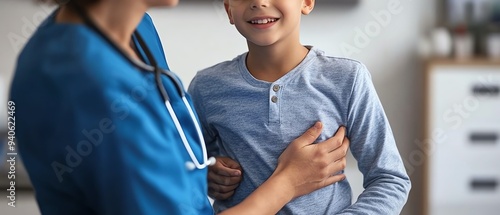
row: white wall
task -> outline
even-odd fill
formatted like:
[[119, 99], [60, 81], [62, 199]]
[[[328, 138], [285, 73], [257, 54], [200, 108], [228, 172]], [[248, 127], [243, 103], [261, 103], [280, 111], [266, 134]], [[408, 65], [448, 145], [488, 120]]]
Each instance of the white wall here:
[[[413, 186], [411, 197], [402, 214], [421, 214], [421, 185], [419, 163], [413, 164], [408, 162], [410, 153], [416, 149], [414, 141], [420, 139], [422, 108], [422, 67], [416, 55], [416, 44], [420, 35], [434, 26], [435, 0], [382, 0], [378, 1], [362, 0], [356, 8], [343, 8], [320, 1], [311, 15], [303, 17], [302, 34], [303, 44], [311, 44], [325, 50], [327, 54], [355, 58], [366, 64], [371, 71], [373, 80], [392, 126], [401, 153], [408, 167], [414, 167], [417, 171], [411, 171]], [[150, 11], [160, 34], [171, 69], [179, 74], [186, 87], [197, 70], [234, 57], [246, 50], [246, 43], [233, 26], [229, 25], [223, 10], [218, 0], [189, 2], [182, 1], [179, 7], [172, 9], [155, 9]], [[25, 20], [39, 20], [38, 16], [46, 15], [48, 10], [39, 6], [35, 6], [28, 0], [0, 0], [0, 77], [10, 81], [19, 47], [8, 40], [7, 36], [15, 34], [23, 37], [23, 31], [28, 34], [31, 30]], [[361, 176], [356, 171], [355, 161], [351, 159], [347, 170], [349, 180], [353, 183], [354, 193], [358, 194], [361, 190]], [[392, 11], [390, 19], [379, 21], [371, 14], [383, 11]], [[351, 46], [351, 51], [356, 49], [357, 53], [349, 53], [341, 48]], [[357, 28], [367, 34], [363, 41]], [[388, 5], [389, 1], [396, 5]]]

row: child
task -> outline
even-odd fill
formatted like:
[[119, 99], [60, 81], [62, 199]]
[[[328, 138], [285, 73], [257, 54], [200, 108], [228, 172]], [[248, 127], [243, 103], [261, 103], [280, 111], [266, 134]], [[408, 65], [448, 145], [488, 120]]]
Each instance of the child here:
[[[207, 197], [207, 166], [213, 159], [207, 160], [196, 118], [190, 109], [189, 96], [185, 97], [179, 83], [175, 82], [175, 75], [166, 71], [168, 67], [160, 40], [153, 23], [146, 10], [159, 6], [177, 6], [178, 0], [72, 0], [63, 4], [44, 21], [27, 43], [19, 57], [11, 89], [11, 112], [15, 112], [16, 126], [15, 141], [34, 187], [41, 214], [83, 215], [94, 214], [121, 215], [180, 214], [213, 215], [213, 210]], [[334, 141], [327, 141], [318, 148], [311, 144], [321, 132], [322, 124], [318, 123], [302, 136], [293, 141], [290, 146], [281, 156], [280, 163], [269, 180], [239, 205], [225, 211], [220, 214], [274, 214], [287, 202], [294, 198], [340, 180], [342, 176], [329, 176], [343, 168], [335, 163], [327, 167], [322, 165], [302, 171], [308, 162], [325, 163], [328, 159], [319, 160], [313, 156], [318, 153], [339, 158], [345, 156], [338, 152], [347, 150], [347, 144], [340, 146]], [[155, 67], [154, 73], [138, 61]], [[341, 131], [337, 137], [341, 143], [345, 136]], [[168, 100], [161, 96], [168, 94]], [[166, 73], [174, 77], [168, 79]], [[293, 158], [300, 157], [296, 163]]]
[[[314, 7], [314, 0], [225, 0], [224, 4], [230, 21], [247, 40], [248, 51], [230, 61], [223, 62], [199, 72], [191, 82], [189, 89], [204, 129], [204, 134], [211, 156], [226, 156], [237, 161], [243, 170], [243, 177], [233, 196], [226, 200], [216, 200], [214, 206], [217, 211], [222, 211], [240, 202], [267, 179], [272, 173], [277, 163], [279, 154], [286, 148], [288, 143], [316, 121], [323, 121], [328, 129], [323, 130], [319, 140], [324, 140], [333, 135], [337, 126], [346, 125], [353, 155], [357, 159], [359, 169], [364, 175], [364, 191], [359, 197], [356, 203], [351, 203], [351, 189], [347, 179], [307, 195], [297, 198], [285, 206], [278, 214], [399, 214], [406, 201], [410, 188], [410, 181], [400, 156], [389, 124], [370, 78], [367, 68], [361, 63], [353, 60], [325, 56], [323, 52], [314, 47], [300, 45], [299, 30], [301, 15], [308, 15]], [[219, 174], [225, 170], [211, 168], [212, 174]]]

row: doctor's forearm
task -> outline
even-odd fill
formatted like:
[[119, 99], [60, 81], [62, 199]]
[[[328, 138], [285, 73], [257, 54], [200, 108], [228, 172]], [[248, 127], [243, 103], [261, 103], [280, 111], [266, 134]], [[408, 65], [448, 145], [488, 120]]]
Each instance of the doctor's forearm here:
[[261, 214], [265, 215], [268, 214], [275, 214], [286, 204], [293, 199], [294, 195], [294, 188], [289, 181], [287, 181], [286, 174], [282, 174], [278, 173], [273, 175], [241, 203], [235, 206], [220, 213], [220, 215], [232, 215]]

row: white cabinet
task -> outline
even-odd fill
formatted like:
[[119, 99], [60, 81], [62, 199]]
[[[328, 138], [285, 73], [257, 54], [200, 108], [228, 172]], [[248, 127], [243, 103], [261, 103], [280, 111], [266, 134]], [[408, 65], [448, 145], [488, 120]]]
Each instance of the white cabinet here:
[[426, 117], [425, 138], [427, 145], [427, 158], [425, 168], [425, 202], [427, 215], [496, 215], [500, 214], [500, 63], [484, 61], [457, 62], [447, 61], [435, 61], [428, 64], [426, 76]]

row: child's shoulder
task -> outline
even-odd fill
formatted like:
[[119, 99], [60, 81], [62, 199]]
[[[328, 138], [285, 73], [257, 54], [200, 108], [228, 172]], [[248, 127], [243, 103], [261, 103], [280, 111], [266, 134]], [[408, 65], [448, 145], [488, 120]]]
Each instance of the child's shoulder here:
[[330, 75], [334, 78], [337, 79], [341, 78], [352, 79], [360, 75], [365, 75], [365, 74], [369, 75], [369, 72], [366, 66], [360, 61], [348, 58], [326, 55], [324, 51], [314, 47], [311, 47], [311, 51], [315, 58], [314, 64], [310, 67], [316, 67], [316, 69], [325, 75]]
[[225, 76], [235, 72], [239, 70], [239, 68], [242, 64], [245, 65], [240, 61], [244, 61], [246, 53], [244, 53], [235, 57], [231, 60], [224, 61], [211, 66], [203, 69], [197, 72], [196, 76], [199, 77], [222, 76]]
[[354, 72], [362, 70], [366, 70], [366, 66], [361, 62], [357, 60], [343, 57], [333, 56], [328, 55], [323, 51], [315, 47], [311, 47], [311, 51], [316, 55], [316, 59], [319, 60], [315, 63], [325, 68], [333, 68], [340, 69], [345, 72], [346, 71], [350, 71]]

